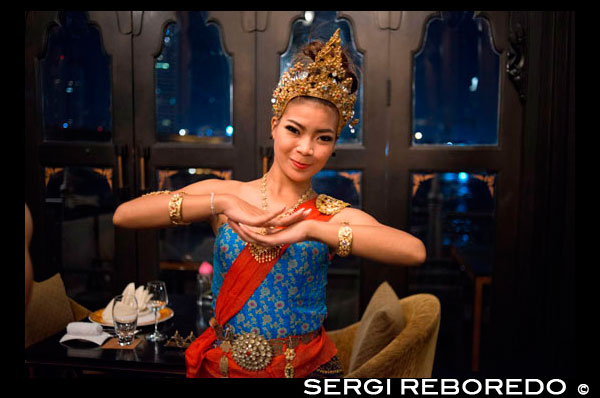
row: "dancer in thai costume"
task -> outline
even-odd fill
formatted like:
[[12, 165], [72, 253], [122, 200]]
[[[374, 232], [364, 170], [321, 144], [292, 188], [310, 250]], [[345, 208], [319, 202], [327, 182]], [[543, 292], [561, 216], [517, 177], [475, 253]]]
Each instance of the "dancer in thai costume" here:
[[335, 198], [314, 192], [310, 179], [326, 165], [344, 125], [355, 124], [353, 109], [358, 81], [351, 64], [341, 47], [338, 29], [326, 44], [317, 41], [309, 43], [298, 55], [293, 66], [285, 72], [273, 94], [273, 116], [271, 122], [274, 156], [272, 167], [259, 179], [247, 182], [211, 179], [195, 183], [173, 192], [162, 191], [140, 197], [119, 206], [114, 216], [115, 225], [130, 228], [159, 228], [196, 222], [209, 222], [215, 234], [213, 296], [214, 315], [209, 328], [190, 345], [185, 354], [188, 377], [342, 377], [342, 371], [335, 346], [322, 327], [327, 313], [325, 302], [327, 270], [333, 256], [355, 255], [382, 263], [409, 266], [419, 265], [425, 261], [426, 251], [422, 242], [408, 233], [379, 223], [374, 217]]

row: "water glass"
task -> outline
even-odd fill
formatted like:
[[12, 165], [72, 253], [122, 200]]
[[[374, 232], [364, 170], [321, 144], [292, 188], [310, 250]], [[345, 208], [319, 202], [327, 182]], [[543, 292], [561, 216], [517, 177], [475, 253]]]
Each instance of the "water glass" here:
[[119, 345], [123, 346], [130, 345], [133, 341], [136, 333], [138, 314], [138, 304], [134, 295], [119, 295], [114, 298], [114, 304], [112, 310], [114, 329], [117, 336]]

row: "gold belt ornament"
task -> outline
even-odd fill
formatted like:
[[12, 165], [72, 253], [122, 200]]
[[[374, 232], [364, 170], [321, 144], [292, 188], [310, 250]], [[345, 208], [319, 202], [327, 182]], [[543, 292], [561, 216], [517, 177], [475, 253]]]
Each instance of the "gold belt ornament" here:
[[234, 361], [242, 368], [249, 371], [260, 371], [265, 369], [271, 361], [273, 356], [273, 351], [271, 346], [267, 340], [262, 336], [255, 333], [244, 333], [237, 336], [232, 345], [232, 356]]
[[[222, 376], [228, 377], [228, 370], [227, 353], [231, 351], [233, 361], [243, 369], [257, 372], [265, 369], [277, 355], [285, 355], [286, 363], [284, 373], [286, 378], [294, 378], [294, 369], [292, 363], [296, 356], [295, 349], [300, 343], [308, 343], [320, 334], [320, 329], [301, 336], [290, 336], [285, 339], [274, 339], [268, 340], [263, 336], [256, 333], [245, 333], [234, 335], [230, 333], [230, 329], [224, 330], [222, 326], [217, 324], [213, 317], [210, 322], [211, 327], [215, 330], [218, 340], [216, 346], [220, 346], [223, 353], [220, 363], [220, 369]], [[284, 352], [284, 344], [287, 346]]]

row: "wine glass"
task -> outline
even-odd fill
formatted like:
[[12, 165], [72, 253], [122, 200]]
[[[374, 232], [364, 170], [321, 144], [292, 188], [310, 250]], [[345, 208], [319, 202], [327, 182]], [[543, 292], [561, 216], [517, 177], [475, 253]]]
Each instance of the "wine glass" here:
[[155, 314], [155, 327], [153, 333], [146, 335], [146, 339], [153, 342], [165, 340], [167, 336], [159, 332], [157, 327], [158, 321], [158, 312], [168, 304], [168, 298], [167, 291], [165, 282], [161, 281], [152, 281], [147, 283], [146, 289], [151, 295], [147, 305]]
[[132, 344], [136, 331], [138, 315], [138, 305], [135, 296], [131, 295], [119, 295], [114, 298], [112, 312], [114, 327], [115, 332], [117, 336], [119, 345], [123, 346]]

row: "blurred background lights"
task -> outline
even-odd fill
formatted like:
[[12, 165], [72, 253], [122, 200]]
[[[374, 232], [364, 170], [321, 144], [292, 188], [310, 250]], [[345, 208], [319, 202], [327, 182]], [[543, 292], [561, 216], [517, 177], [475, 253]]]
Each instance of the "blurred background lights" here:
[[477, 90], [478, 83], [478, 79], [477, 77], [473, 77], [471, 80], [471, 86], [469, 87], [469, 91], [473, 92]]
[[66, 122], [62, 124], [62, 127], [66, 129], [67, 127], [68, 129], [68, 122], [67, 124]]
[[466, 182], [468, 179], [468, 174], [464, 172], [460, 172], [458, 175], [458, 178], [460, 182]]
[[188, 173], [192, 175], [196, 174], [196, 169], [194, 168], [189, 168], [188, 171]]
[[187, 130], [185, 129], [180, 129], [179, 131], [179, 135], [181, 136], [185, 136], [187, 134]]
[[416, 140], [418, 140], [422, 139], [423, 136], [421, 132], [416, 132], [415, 135], [414, 134]]
[[305, 11], [304, 16], [305, 21], [306, 19], [307, 24], [311, 24], [314, 19], [315, 14], [314, 11]]
[[233, 127], [231, 126], [227, 126], [226, 128], [226, 132], [227, 136], [232, 136], [233, 132]]

